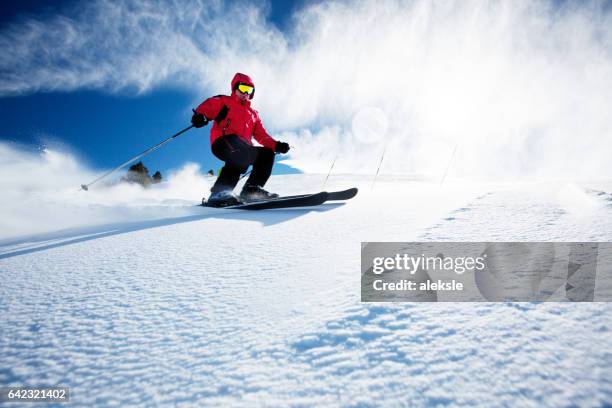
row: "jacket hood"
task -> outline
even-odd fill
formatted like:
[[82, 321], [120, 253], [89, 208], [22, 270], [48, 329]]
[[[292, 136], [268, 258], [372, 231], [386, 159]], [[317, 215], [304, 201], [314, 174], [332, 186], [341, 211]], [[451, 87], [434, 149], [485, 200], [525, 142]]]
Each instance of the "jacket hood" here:
[[[236, 73], [233, 78], [231, 82], [231, 92], [232, 94], [239, 84], [243, 84], [251, 86], [255, 88], [254, 82], [252, 80], [248, 75], [240, 73]], [[255, 91], [256, 90], [254, 90], [249, 99], [253, 99]]]

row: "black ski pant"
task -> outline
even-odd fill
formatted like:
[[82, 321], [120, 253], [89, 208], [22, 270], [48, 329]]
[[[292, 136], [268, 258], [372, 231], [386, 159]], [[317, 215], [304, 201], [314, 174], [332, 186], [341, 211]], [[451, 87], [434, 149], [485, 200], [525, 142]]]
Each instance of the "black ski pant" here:
[[211, 189], [211, 193], [227, 190], [233, 190], [240, 178], [240, 175], [246, 172], [249, 166], [252, 165], [253, 169], [245, 185], [255, 185], [260, 187], [264, 186], [270, 176], [274, 162], [275, 153], [272, 149], [250, 145], [237, 135], [227, 135], [217, 138], [212, 146], [212, 151], [214, 155], [225, 163], [215, 183]]

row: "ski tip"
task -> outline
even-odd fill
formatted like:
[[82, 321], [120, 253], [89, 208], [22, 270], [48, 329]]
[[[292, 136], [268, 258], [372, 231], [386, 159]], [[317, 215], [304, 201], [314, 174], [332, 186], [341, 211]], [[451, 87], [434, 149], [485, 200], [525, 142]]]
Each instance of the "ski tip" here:
[[328, 200], [332, 201], [339, 200], [347, 200], [352, 198], [356, 196], [358, 191], [358, 188], [354, 187], [345, 190], [329, 192], [328, 194], [329, 194]]

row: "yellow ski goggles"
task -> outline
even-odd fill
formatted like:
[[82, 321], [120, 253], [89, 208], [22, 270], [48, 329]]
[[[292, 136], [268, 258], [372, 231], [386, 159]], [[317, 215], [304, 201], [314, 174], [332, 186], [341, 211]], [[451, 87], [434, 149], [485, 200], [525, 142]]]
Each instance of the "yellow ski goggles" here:
[[239, 85], [238, 86], [238, 90], [242, 93], [250, 95], [252, 95], [254, 91], [254, 87], [247, 85], [241, 84]]

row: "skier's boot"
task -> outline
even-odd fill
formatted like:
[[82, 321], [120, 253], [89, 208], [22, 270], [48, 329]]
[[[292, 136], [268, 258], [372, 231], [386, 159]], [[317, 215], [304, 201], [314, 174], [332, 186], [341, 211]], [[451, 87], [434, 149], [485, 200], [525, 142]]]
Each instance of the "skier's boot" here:
[[274, 193], [271, 193], [258, 186], [254, 185], [245, 185], [242, 190], [240, 195], [240, 199], [246, 202], [263, 200], [277, 198], [280, 196]]
[[237, 205], [241, 203], [234, 195], [231, 190], [227, 190], [223, 191], [216, 192], [211, 194], [207, 201], [203, 202], [204, 205], [211, 207], [224, 207], [228, 206]]

